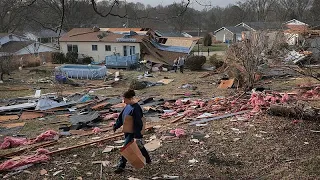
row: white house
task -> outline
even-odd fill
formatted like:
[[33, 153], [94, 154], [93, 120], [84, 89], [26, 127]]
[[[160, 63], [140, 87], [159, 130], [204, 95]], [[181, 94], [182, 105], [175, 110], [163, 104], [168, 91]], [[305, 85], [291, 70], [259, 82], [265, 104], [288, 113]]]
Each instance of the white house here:
[[22, 36], [17, 35], [10, 33], [0, 33], [0, 46], [1, 46], [9, 42], [16, 41], [28, 41], [28, 39]]
[[135, 32], [119, 34], [108, 31], [103, 31], [103, 29], [95, 28], [75, 28], [68, 32], [60, 38], [60, 49], [62, 53], [66, 54], [69, 52], [78, 52], [79, 56], [88, 57], [92, 57], [96, 63], [100, 63], [105, 61], [106, 56], [116, 55], [121, 56], [128, 56], [133, 55], [140, 54], [141, 47], [140, 44], [145, 36], [139, 35]]
[[60, 37], [66, 33], [63, 31], [62, 30], [60, 35], [59, 32], [57, 32], [47, 29], [42, 29], [44, 30], [34, 31], [29, 31], [24, 33], [24, 35], [27, 39], [31, 39], [31, 40], [39, 42], [43, 44], [48, 44], [52, 46], [57, 47], [59, 46], [59, 42], [58, 42]]
[[45, 44], [40, 43], [35, 41], [32, 41], [24, 37], [10, 33], [6, 34], [0, 34], [0, 44], [1, 42], [0, 51], [0, 56], [11, 55], [38, 55], [39, 53], [50, 52], [54, 52], [58, 51], [58, 49]]

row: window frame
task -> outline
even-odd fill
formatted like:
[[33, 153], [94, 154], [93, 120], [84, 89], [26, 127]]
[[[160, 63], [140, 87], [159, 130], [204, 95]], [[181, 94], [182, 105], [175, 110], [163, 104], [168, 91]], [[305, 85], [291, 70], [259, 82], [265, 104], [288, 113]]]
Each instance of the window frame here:
[[[98, 45], [92, 45], [92, 51], [98, 51]], [[97, 48], [94, 48], [95, 47]]]

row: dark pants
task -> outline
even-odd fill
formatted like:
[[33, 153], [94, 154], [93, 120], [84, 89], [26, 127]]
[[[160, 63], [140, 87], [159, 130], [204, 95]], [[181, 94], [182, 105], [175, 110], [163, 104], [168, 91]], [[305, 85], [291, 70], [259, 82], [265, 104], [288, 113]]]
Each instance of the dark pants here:
[[180, 67], [180, 72], [183, 73], [184, 67], [182, 64]]
[[174, 64], [173, 69], [176, 73], [177, 72], [177, 68], [179, 68], [175, 65]]
[[[150, 163], [151, 161], [151, 159], [148, 152], [143, 145], [141, 141], [141, 143], [137, 142], [139, 148], [142, 154], [145, 158], [146, 159], [146, 163]], [[134, 140], [134, 135], [132, 134], [125, 134], [125, 139], [124, 146], [128, 144], [129, 143]], [[123, 168], [125, 168], [127, 161], [125, 157], [121, 156], [121, 157], [118, 167]]]

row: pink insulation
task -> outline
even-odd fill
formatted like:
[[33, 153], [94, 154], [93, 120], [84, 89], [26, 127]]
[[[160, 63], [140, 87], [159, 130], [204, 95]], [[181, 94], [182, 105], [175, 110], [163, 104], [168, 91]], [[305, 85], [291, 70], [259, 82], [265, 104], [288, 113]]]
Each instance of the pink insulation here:
[[0, 172], [5, 171], [6, 171], [23, 166], [25, 165], [38, 163], [43, 162], [45, 162], [49, 160], [50, 158], [45, 154], [49, 153], [49, 151], [45, 149], [41, 148], [42, 149], [38, 149], [36, 154], [34, 155], [22, 157], [21, 159], [17, 160], [13, 160], [11, 159], [6, 161], [1, 164], [0, 165]]
[[27, 144], [28, 142], [29, 141], [25, 138], [21, 138], [9, 137], [5, 137], [4, 140], [0, 146], [0, 149], [5, 149], [12, 148]]
[[0, 146], [0, 149], [6, 149], [20, 146], [37, 143], [39, 142], [53, 140], [54, 140], [56, 136], [57, 138], [59, 134], [56, 132], [52, 130], [49, 130], [45, 132], [36, 137], [34, 140], [29, 140], [25, 138], [19, 138], [9, 137], [5, 137], [4, 140]]
[[51, 130], [47, 130], [47, 131], [43, 133], [38, 136], [37, 136], [35, 140], [32, 141], [34, 142], [39, 142], [51, 140], [54, 140], [55, 137], [59, 135], [56, 131]]
[[103, 131], [101, 130], [103, 129], [98, 128], [100, 127], [96, 127], [91, 131], [96, 134], [97, 134]]
[[107, 115], [102, 119], [107, 120], [117, 119], [119, 117], [119, 113], [112, 113], [114, 114], [109, 114]]
[[173, 134], [177, 137], [181, 137], [185, 135], [186, 135], [184, 130], [179, 128], [172, 130], [170, 130], [170, 134]]
[[177, 113], [175, 110], [174, 112], [166, 113], [162, 114], [162, 118], [169, 118], [174, 116], [178, 114]]

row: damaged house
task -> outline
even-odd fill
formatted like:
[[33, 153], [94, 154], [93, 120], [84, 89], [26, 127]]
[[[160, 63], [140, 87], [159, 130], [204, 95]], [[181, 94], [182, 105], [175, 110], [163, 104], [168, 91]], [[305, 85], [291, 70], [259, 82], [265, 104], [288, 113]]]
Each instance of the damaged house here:
[[95, 63], [102, 63], [106, 62], [106, 67], [127, 67], [134, 63], [138, 62], [138, 60], [145, 60], [161, 64], [172, 65], [174, 60], [179, 57], [188, 55], [197, 42], [199, 38], [181, 37], [165, 37], [160, 35], [149, 28], [99, 28], [96, 27], [92, 28], [74, 28], [60, 38], [60, 44], [62, 53], [74, 52], [78, 53], [79, 57], [92, 57]]

